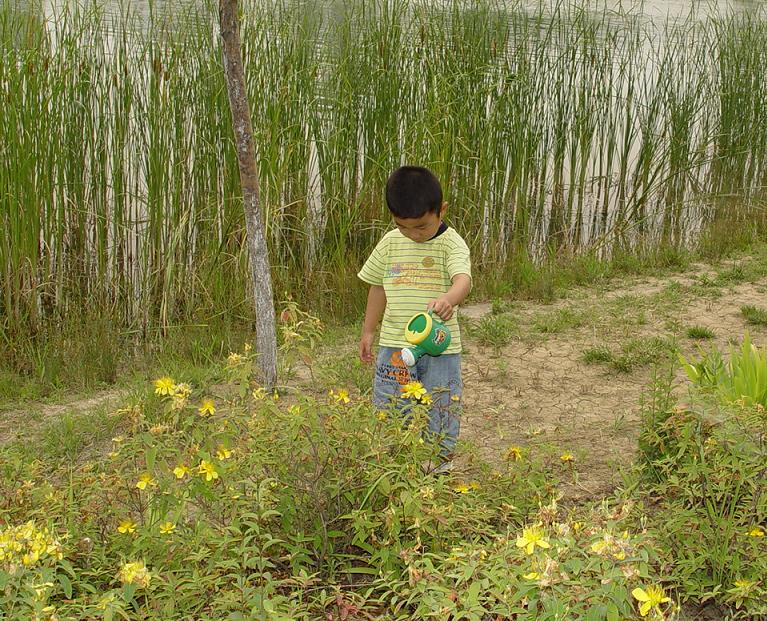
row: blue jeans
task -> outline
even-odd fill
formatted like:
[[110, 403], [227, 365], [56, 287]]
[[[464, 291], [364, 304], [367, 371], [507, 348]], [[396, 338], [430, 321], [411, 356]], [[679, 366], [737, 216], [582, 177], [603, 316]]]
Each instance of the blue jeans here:
[[405, 384], [415, 381], [420, 382], [433, 400], [429, 409], [429, 433], [440, 439], [440, 454], [447, 458], [453, 451], [459, 434], [462, 405], [461, 354], [445, 354], [435, 357], [424, 355], [416, 363], [415, 367], [407, 367], [402, 359], [399, 348], [380, 346], [378, 352], [373, 385], [373, 403], [375, 407], [384, 410], [392, 407], [403, 413], [407, 420], [407, 413], [412, 405], [412, 400], [401, 398], [401, 390]]

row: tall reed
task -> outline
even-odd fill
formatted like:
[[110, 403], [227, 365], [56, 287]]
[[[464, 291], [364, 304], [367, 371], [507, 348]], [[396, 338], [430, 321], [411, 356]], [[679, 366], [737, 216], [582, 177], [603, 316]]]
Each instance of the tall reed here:
[[[470, 242], [478, 271], [498, 271], [520, 258], [539, 257], [551, 249], [597, 247], [607, 255], [616, 247], [637, 251], [657, 244], [686, 245], [710, 222], [753, 216], [763, 210], [767, 173], [767, 25], [763, 12], [653, 25], [637, 13], [617, 17], [566, 2], [529, 10], [487, 2], [414, 5], [403, 0], [380, 0], [375, 3], [344, 3], [332, 10], [307, 3], [250, 6], [244, 15], [245, 58], [254, 118], [265, 217], [278, 292], [289, 291], [302, 302], [344, 308], [337, 292], [349, 291], [355, 271], [389, 222], [381, 190], [391, 168], [409, 161], [431, 166], [444, 182], [452, 223]], [[134, 335], [222, 314], [248, 317], [247, 276], [237, 170], [216, 32], [210, 14], [188, 18], [180, 29], [153, 15], [144, 29], [127, 15], [115, 24], [95, 12], [68, 10], [52, 23], [5, 9], [0, 22], [0, 97], [3, 103], [0, 132], [0, 325], [7, 345], [69, 317], [107, 316]]]

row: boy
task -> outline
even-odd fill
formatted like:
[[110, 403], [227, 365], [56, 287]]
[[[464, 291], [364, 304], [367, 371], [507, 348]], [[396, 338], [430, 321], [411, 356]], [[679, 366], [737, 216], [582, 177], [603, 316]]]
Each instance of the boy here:
[[[386, 185], [386, 202], [397, 228], [384, 235], [358, 274], [359, 278], [370, 285], [359, 350], [363, 363], [373, 363], [372, 349], [377, 325], [383, 316], [373, 387], [373, 404], [382, 408], [402, 398], [403, 387], [412, 382], [421, 382], [431, 399], [429, 407], [429, 431], [442, 437], [438, 461], [432, 472], [447, 472], [452, 466], [451, 457], [459, 433], [462, 389], [460, 361], [461, 344], [460, 333], [455, 310], [471, 290], [470, 254], [467, 245], [457, 232], [442, 222], [446, 209], [439, 181], [427, 168], [404, 166], [391, 173]], [[450, 329], [452, 339], [447, 351], [436, 357], [425, 355], [411, 369], [403, 362], [400, 350], [408, 345], [404, 335], [406, 325], [413, 315], [430, 309], [443, 320]], [[400, 400], [399, 405], [404, 406], [409, 402]]]

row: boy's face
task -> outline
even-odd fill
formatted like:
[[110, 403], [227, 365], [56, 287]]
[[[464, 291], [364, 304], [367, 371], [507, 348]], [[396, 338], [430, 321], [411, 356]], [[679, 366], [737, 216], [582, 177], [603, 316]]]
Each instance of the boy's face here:
[[437, 232], [441, 223], [443, 214], [446, 212], [447, 205], [443, 204], [438, 213], [432, 212], [428, 212], [420, 217], [416, 218], [402, 218], [394, 217], [393, 219], [400, 232], [406, 237], [411, 240], [419, 243], [427, 241], [433, 237]]

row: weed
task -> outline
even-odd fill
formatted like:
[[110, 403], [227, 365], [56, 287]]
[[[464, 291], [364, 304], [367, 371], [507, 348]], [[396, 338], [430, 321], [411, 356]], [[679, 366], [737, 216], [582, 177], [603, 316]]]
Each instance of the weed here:
[[715, 332], [711, 329], [705, 326], [695, 325], [688, 328], [686, 332], [688, 338], [693, 339], [700, 340], [711, 339], [715, 337]]
[[509, 314], [501, 314], [499, 315], [487, 315], [471, 325], [469, 329], [471, 335], [475, 337], [480, 344], [493, 347], [497, 349], [506, 345], [519, 336], [519, 327], [517, 322], [513, 316]]
[[751, 305], [745, 305], [740, 308], [741, 313], [749, 324], [761, 326], [767, 325], [767, 310]]
[[556, 334], [564, 331], [582, 326], [585, 322], [585, 314], [581, 311], [570, 308], [563, 308], [544, 315], [535, 319], [534, 324], [535, 329], [544, 334]]
[[645, 474], [653, 475], [645, 490], [657, 503], [651, 529], [670, 560], [673, 578], [685, 596], [695, 601], [705, 601], [715, 595], [721, 603], [729, 606], [734, 618], [759, 618], [767, 612], [765, 605], [767, 592], [758, 580], [767, 572], [764, 553], [764, 517], [767, 513], [767, 496], [764, 479], [765, 449], [757, 429], [763, 429], [767, 420], [763, 406], [743, 403], [723, 409], [708, 393], [693, 393], [693, 403], [674, 406], [660, 401], [643, 413], [643, 429], [640, 439]]
[[586, 364], [607, 364], [611, 363], [613, 359], [613, 355], [609, 348], [605, 346], [597, 346], [597, 347], [586, 349], [583, 354], [583, 359]]
[[622, 373], [629, 373], [639, 367], [655, 364], [670, 357], [672, 353], [676, 351], [676, 346], [673, 341], [662, 337], [632, 339], [622, 345], [620, 354], [612, 356], [611, 365], [618, 371]]
[[499, 315], [507, 313], [511, 310], [511, 306], [509, 302], [503, 299], [499, 298], [494, 298], [491, 305], [491, 314], [495, 315]]

